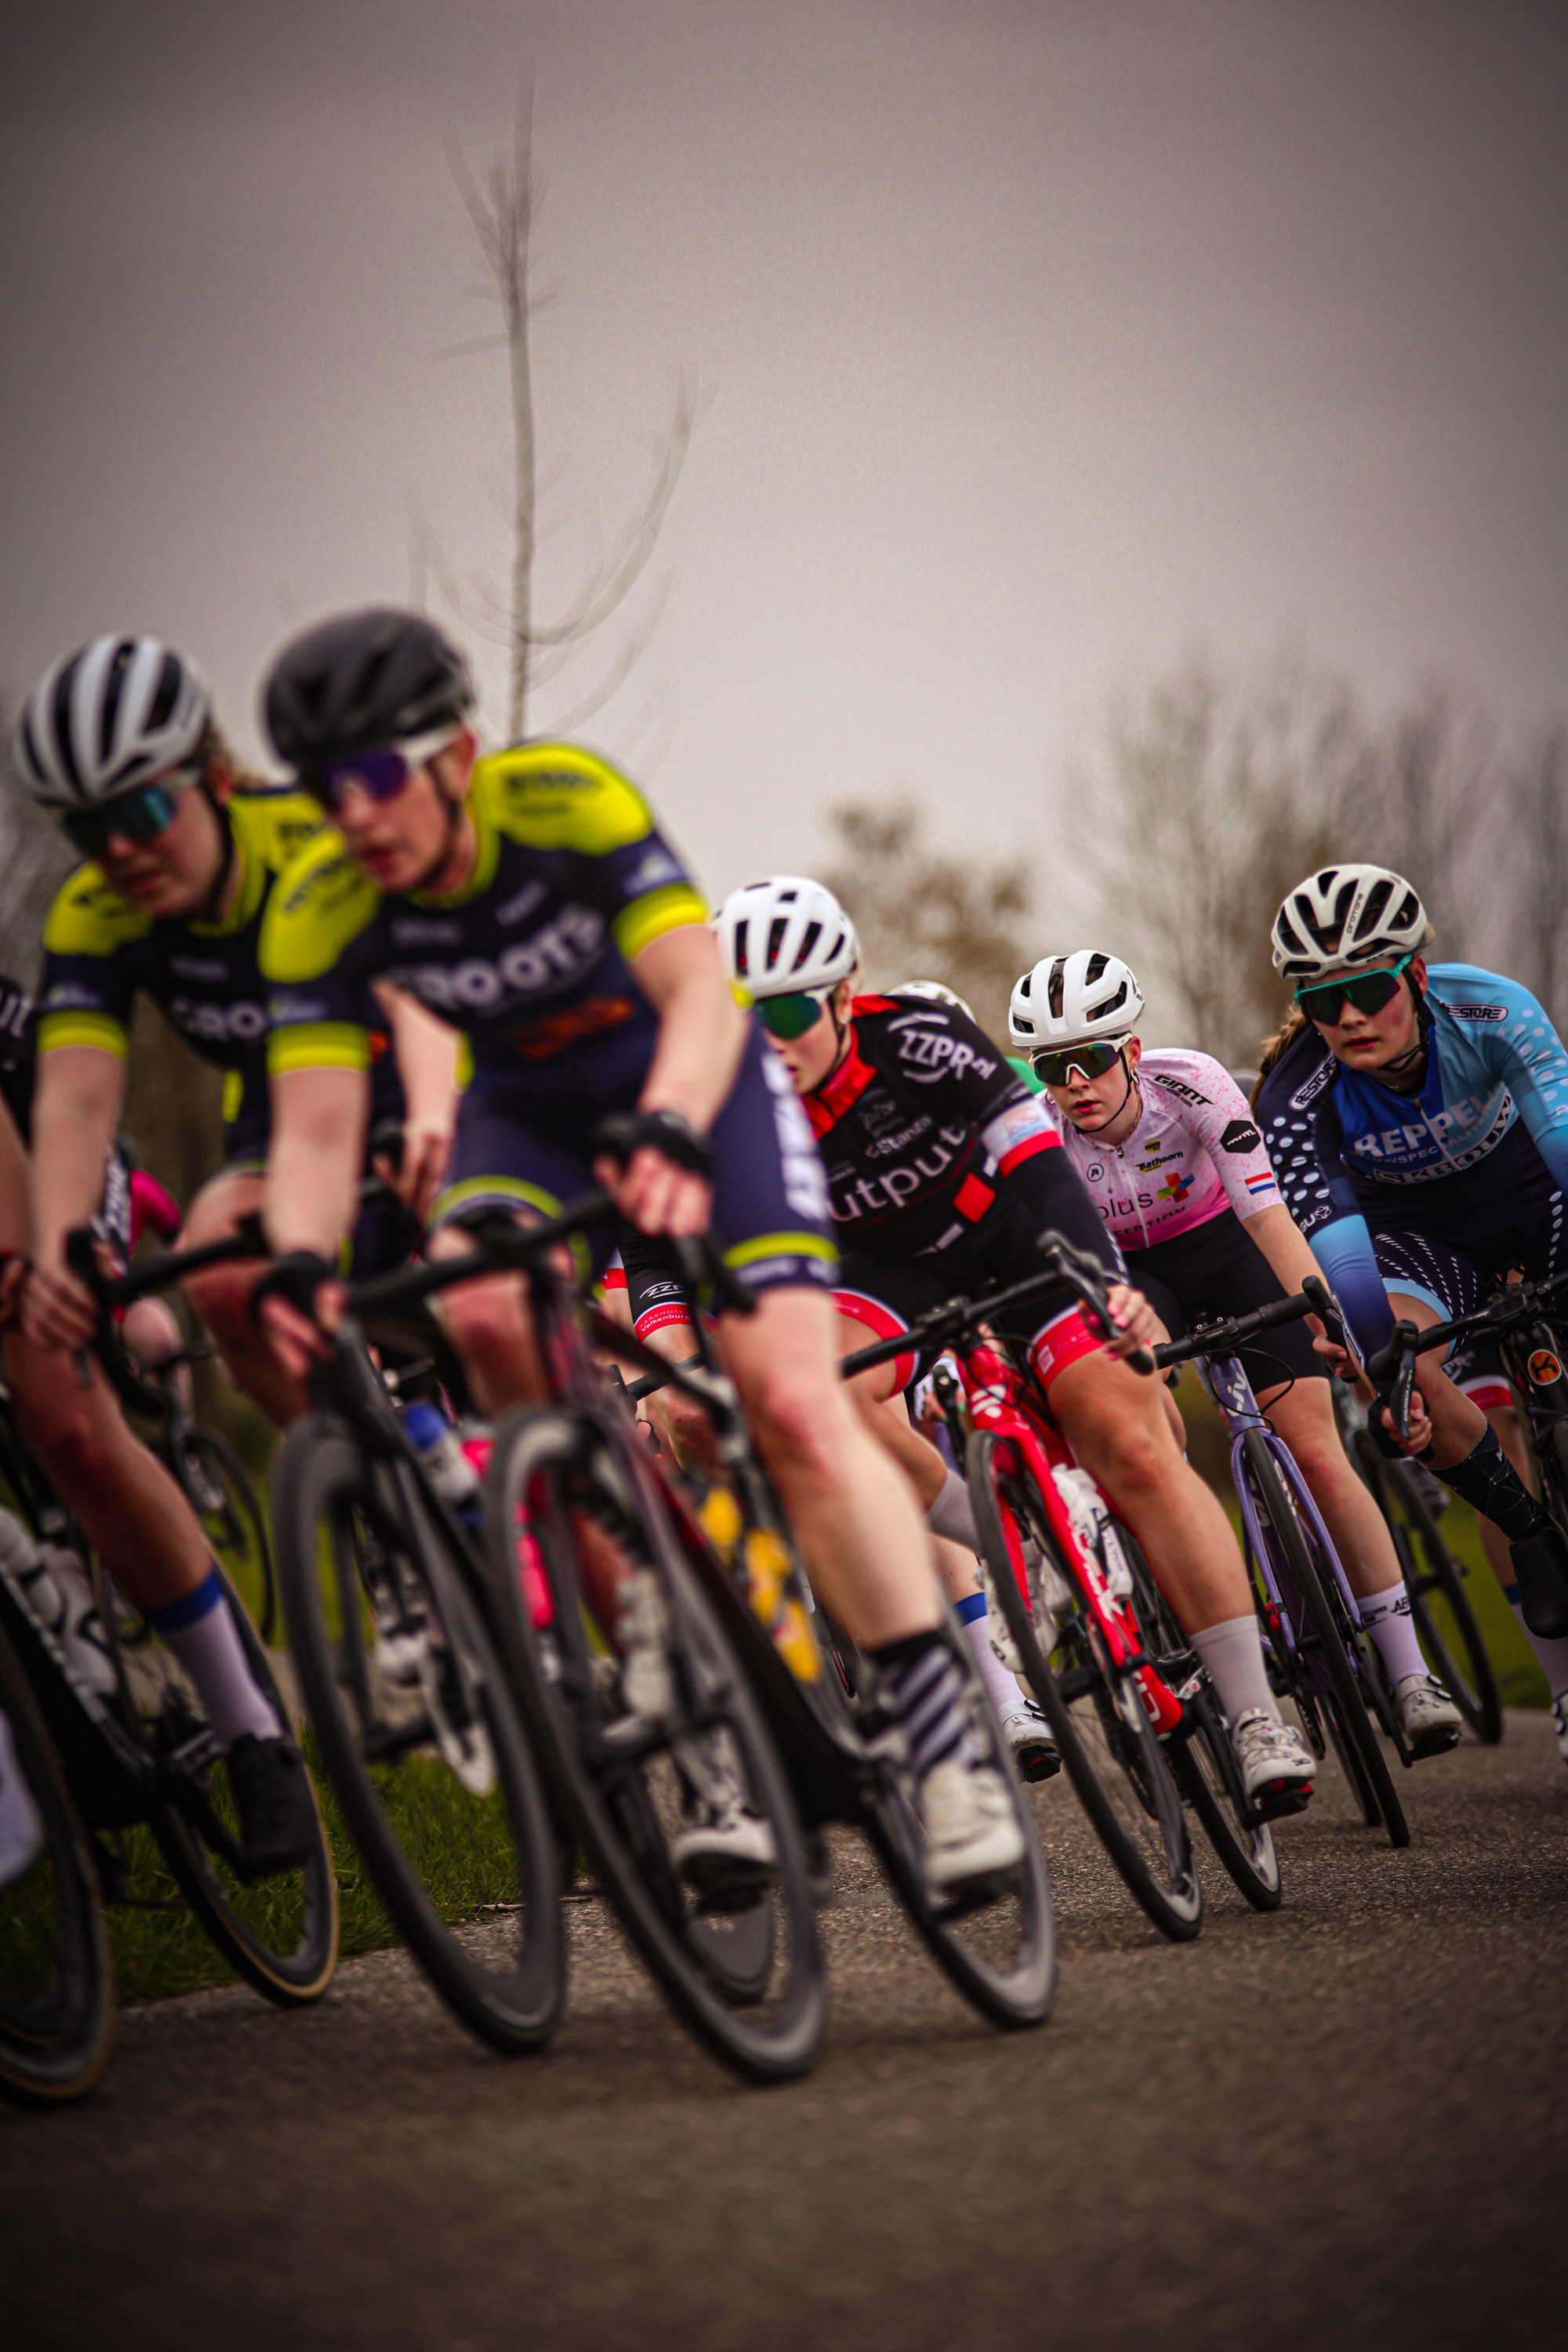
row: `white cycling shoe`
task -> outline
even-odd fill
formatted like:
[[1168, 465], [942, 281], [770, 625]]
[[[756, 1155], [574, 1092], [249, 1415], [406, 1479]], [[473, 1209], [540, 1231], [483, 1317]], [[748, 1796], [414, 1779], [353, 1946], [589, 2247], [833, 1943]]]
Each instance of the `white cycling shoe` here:
[[1024, 1856], [1023, 1836], [1011, 1795], [1000, 1773], [990, 1766], [969, 1767], [952, 1760], [936, 1764], [920, 1783], [918, 1807], [926, 1839], [925, 1874], [932, 1895], [943, 1901], [971, 1884], [1014, 1869]]
[[1259, 1706], [1243, 1710], [1231, 1728], [1231, 1737], [1247, 1798], [1262, 1819], [1269, 1820], [1303, 1810], [1312, 1792], [1316, 1763], [1300, 1734]]
[[689, 1811], [687, 1828], [671, 1841], [669, 1857], [678, 1873], [701, 1893], [709, 1894], [772, 1878], [777, 1867], [777, 1851], [769, 1822], [747, 1810], [738, 1792], [719, 1806], [697, 1799]]
[[1401, 1734], [1415, 1759], [1447, 1752], [1458, 1745], [1462, 1730], [1462, 1717], [1445, 1688], [1429, 1673], [1405, 1675], [1394, 1687], [1393, 1701]]
[[1060, 1754], [1045, 1716], [1032, 1700], [1020, 1696], [1016, 1704], [1002, 1710], [999, 1720], [1003, 1736], [1019, 1775], [1025, 1781], [1037, 1782], [1052, 1777], [1060, 1768]]
[[0, 1710], [0, 1888], [23, 1876], [37, 1853], [43, 1842], [44, 1823], [30, 1790], [22, 1773], [10, 1723], [4, 1712]]

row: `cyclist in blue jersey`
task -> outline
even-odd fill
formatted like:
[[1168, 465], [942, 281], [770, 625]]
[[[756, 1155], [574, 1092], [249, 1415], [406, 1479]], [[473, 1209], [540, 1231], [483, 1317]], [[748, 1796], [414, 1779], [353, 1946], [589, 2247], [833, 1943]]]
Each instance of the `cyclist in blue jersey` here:
[[[353, 1165], [342, 1139], [363, 1117], [363, 987], [388, 976], [464, 1032], [474, 1063], [428, 1244], [434, 1256], [470, 1248], [464, 1219], [499, 1210], [537, 1220], [600, 1174], [631, 1228], [683, 1236], [709, 1229], [759, 1297], [755, 1315], [721, 1321], [727, 1360], [823, 1596], [855, 1639], [880, 1659], [890, 1703], [910, 1736], [932, 1889], [945, 1894], [1019, 1859], [1023, 1847], [1010, 1792], [970, 1745], [958, 1669], [942, 1640], [942, 1605], [912, 1497], [846, 1400], [835, 1372], [832, 1242], [822, 1166], [786, 1076], [730, 992], [701, 899], [635, 786], [606, 761], [568, 742], [528, 742], [479, 758], [466, 665], [439, 632], [416, 615], [377, 608], [321, 624], [283, 649], [264, 689], [273, 744], [330, 805], [340, 830], [305, 850], [279, 883], [263, 933], [261, 966], [271, 985], [274, 1130], [266, 1215], [280, 1261], [264, 1280], [263, 1318], [296, 1372], [321, 1343], [315, 1315], [334, 1312], [334, 1256], [352, 1208]], [[479, 1403], [496, 1412], [542, 1391], [522, 1285], [494, 1277], [450, 1291], [443, 1311]], [[767, 1830], [734, 1801], [701, 1807], [676, 1849], [683, 1868], [728, 1853], [752, 1860]], [[587, 1525], [608, 1624], [622, 1654], [621, 1698], [637, 1712], [638, 1611], [618, 1604], [618, 1555]], [[599, 1139], [605, 1115], [616, 1117], [617, 1160]]]
[[[1384, 1339], [1396, 1315], [1424, 1327], [1475, 1309], [1497, 1278], [1514, 1267], [1539, 1280], [1560, 1270], [1568, 1156], [1568, 1055], [1540, 1003], [1518, 983], [1470, 965], [1426, 963], [1433, 933], [1416, 891], [1401, 877], [1377, 866], [1348, 863], [1310, 875], [1283, 902], [1272, 929], [1273, 962], [1293, 982], [1304, 1024], [1267, 1069], [1255, 1099], [1280, 1179], [1363, 1352]], [[1419, 1360], [1418, 1383], [1429, 1423], [1416, 1433], [1431, 1468], [1497, 1529], [1489, 1547], [1506, 1591], [1545, 1667], [1568, 1757], [1568, 1546], [1509, 1459], [1485, 1413], [1426, 1354]]]

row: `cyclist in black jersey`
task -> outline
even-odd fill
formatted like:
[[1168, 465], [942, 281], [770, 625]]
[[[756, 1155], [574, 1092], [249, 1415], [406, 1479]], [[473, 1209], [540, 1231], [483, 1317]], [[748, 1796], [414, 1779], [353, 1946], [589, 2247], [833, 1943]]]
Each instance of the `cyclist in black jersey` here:
[[[348, 1214], [353, 1170], [341, 1140], [363, 1102], [363, 1050], [353, 1008], [366, 981], [387, 974], [463, 1029], [475, 1064], [429, 1244], [433, 1255], [470, 1247], [461, 1222], [476, 1210], [537, 1217], [599, 1173], [632, 1227], [680, 1235], [709, 1229], [759, 1298], [753, 1316], [723, 1318], [726, 1357], [824, 1598], [856, 1640], [880, 1658], [890, 1705], [909, 1729], [932, 1887], [945, 1892], [1019, 1860], [1023, 1843], [1011, 1794], [972, 1748], [914, 1502], [844, 1397], [834, 1370], [831, 1243], [820, 1161], [784, 1075], [728, 991], [703, 903], [639, 793], [608, 761], [563, 741], [518, 744], [481, 759], [468, 719], [473, 697], [463, 661], [419, 616], [378, 608], [321, 624], [283, 650], [265, 688], [272, 742], [331, 804], [341, 833], [305, 851], [279, 882], [262, 937], [262, 968], [272, 983], [274, 1133], [266, 1216], [281, 1258], [266, 1279], [262, 1315], [296, 1369], [322, 1343], [313, 1312], [332, 1312], [332, 1257]], [[522, 1286], [493, 1278], [448, 1292], [446, 1318], [481, 1405], [495, 1412], [542, 1394]], [[726, 1804], [689, 1826], [688, 1852], [746, 1852], [762, 1827]], [[622, 1583], [619, 1554], [586, 1527], [612, 1628], [629, 1659], [637, 1639], [633, 1612], [610, 1606]], [[595, 1132], [606, 1113], [617, 1116], [624, 1164], [602, 1151]]]
[[[1297, 1811], [1310, 1793], [1312, 1760], [1296, 1734], [1281, 1724], [1268, 1685], [1246, 1571], [1220, 1504], [1186, 1464], [1166, 1418], [1162, 1386], [1115, 1360], [1158, 1335], [1152, 1309], [1125, 1281], [1125, 1268], [1045, 1110], [1010, 1067], [1003, 1052], [955, 1003], [853, 994], [854, 930], [830, 894], [801, 877], [779, 877], [731, 894], [717, 921], [735, 985], [750, 992], [806, 1105], [826, 1166], [835, 1220], [844, 1249], [837, 1297], [847, 1352], [867, 1335], [891, 1336], [925, 1309], [988, 1281], [1010, 1282], [1038, 1271], [1037, 1235], [1049, 1226], [1100, 1258], [1121, 1333], [1110, 1347], [1089, 1331], [1071, 1295], [1047, 1299], [1003, 1326], [1026, 1349], [1072, 1449], [1130, 1525], [1178, 1618], [1202, 1651], [1234, 1734], [1247, 1790], [1270, 1811]], [[919, 1371], [910, 1356], [862, 1376], [863, 1395], [882, 1434], [919, 1483], [925, 1442], [881, 1411]], [[847, 944], [837, 959], [821, 947], [841, 929]], [[672, 1331], [665, 1349], [682, 1352]]]

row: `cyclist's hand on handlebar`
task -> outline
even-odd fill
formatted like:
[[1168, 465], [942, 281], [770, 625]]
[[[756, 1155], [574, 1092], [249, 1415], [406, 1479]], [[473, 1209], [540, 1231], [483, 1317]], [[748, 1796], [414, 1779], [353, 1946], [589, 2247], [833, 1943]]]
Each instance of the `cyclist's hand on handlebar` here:
[[22, 1307], [22, 1331], [32, 1345], [48, 1350], [75, 1349], [90, 1344], [99, 1333], [100, 1305], [90, 1290], [58, 1259], [36, 1263], [26, 1283]]
[[1115, 1282], [1108, 1286], [1107, 1296], [1116, 1336], [1104, 1343], [1106, 1353], [1124, 1360], [1141, 1349], [1151, 1350], [1167, 1338], [1163, 1327], [1146, 1296], [1135, 1286]]
[[400, 1155], [378, 1151], [372, 1160], [374, 1171], [412, 1213], [423, 1221], [437, 1190], [451, 1149], [452, 1132], [449, 1121], [409, 1118], [402, 1129]]
[[251, 1291], [250, 1311], [253, 1323], [267, 1335], [278, 1361], [294, 1381], [304, 1380], [312, 1363], [331, 1354], [331, 1340], [346, 1312], [348, 1293], [329, 1265], [309, 1251], [298, 1251], [275, 1260]]
[[1412, 1390], [1409, 1411], [1409, 1438], [1400, 1439], [1392, 1412], [1380, 1400], [1373, 1408], [1378, 1425], [1387, 1442], [1404, 1454], [1414, 1456], [1424, 1454], [1432, 1441], [1433, 1432], [1424, 1398], [1418, 1387]]
[[1357, 1382], [1362, 1378], [1362, 1369], [1357, 1360], [1348, 1348], [1330, 1339], [1314, 1318], [1309, 1318], [1309, 1328], [1312, 1332], [1312, 1345], [1333, 1376], [1348, 1383]]
[[692, 1238], [708, 1232], [712, 1199], [708, 1146], [681, 1116], [670, 1110], [641, 1110], [603, 1120], [594, 1140], [605, 1147], [593, 1164], [595, 1179], [612, 1194], [622, 1215], [643, 1233]]

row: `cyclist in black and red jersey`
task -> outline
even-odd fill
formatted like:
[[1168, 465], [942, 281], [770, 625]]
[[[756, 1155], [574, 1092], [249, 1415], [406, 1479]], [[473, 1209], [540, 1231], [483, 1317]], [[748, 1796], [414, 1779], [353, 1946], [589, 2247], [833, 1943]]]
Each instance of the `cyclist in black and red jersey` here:
[[[1090, 1331], [1068, 1292], [1026, 1311], [1009, 1334], [1024, 1344], [1070, 1445], [1133, 1530], [1155, 1577], [1208, 1670], [1233, 1733], [1247, 1790], [1266, 1812], [1298, 1811], [1311, 1791], [1312, 1759], [1296, 1733], [1282, 1724], [1268, 1684], [1245, 1569], [1221, 1506], [1185, 1462], [1165, 1417], [1162, 1387], [1118, 1360], [1156, 1334], [1147, 1303], [1125, 1283], [1125, 1270], [1049, 1118], [995, 1045], [955, 1003], [852, 993], [858, 954], [851, 924], [829, 892], [802, 877], [777, 877], [731, 894], [716, 921], [734, 986], [749, 995], [805, 1102], [825, 1162], [842, 1262], [837, 1294], [845, 1348], [906, 1328], [920, 1313], [985, 1281], [1016, 1281], [1038, 1271], [1037, 1235], [1049, 1226], [1098, 1258], [1108, 1274], [1120, 1337], [1109, 1345]], [[871, 1420], [930, 1502], [930, 1451], [902, 1418], [877, 1410]], [[863, 1376], [862, 1404], [884, 1407], [916, 1374], [910, 1356]], [[627, 1244], [627, 1275], [640, 1323], [651, 1313], [636, 1245]], [[664, 1350], [684, 1353], [665, 1299]]]

